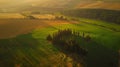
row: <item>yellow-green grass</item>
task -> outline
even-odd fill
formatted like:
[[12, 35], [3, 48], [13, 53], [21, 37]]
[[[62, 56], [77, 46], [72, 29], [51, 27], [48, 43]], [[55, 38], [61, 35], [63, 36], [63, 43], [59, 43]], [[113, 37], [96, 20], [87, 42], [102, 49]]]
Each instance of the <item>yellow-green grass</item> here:
[[[66, 24], [62, 25], [52, 26], [53, 30], [50, 30], [49, 29], [51, 28], [46, 29], [49, 31], [46, 32], [49, 32], [50, 31], [50, 33], [45, 33], [46, 31], [45, 32], [43, 28], [42, 31], [43, 29], [43, 34], [41, 31], [37, 33], [39, 34], [36, 33], [32, 35], [34, 36], [35, 34], [36, 36], [34, 37], [39, 37], [37, 35], [39, 35], [41, 37], [40, 35], [45, 36], [46, 36], [51, 33], [52, 32], [56, 31], [60, 29], [64, 29], [69, 28], [73, 30], [79, 31], [81, 34], [84, 32], [87, 34], [89, 34], [89, 35], [94, 37], [96, 41], [97, 41], [105, 46], [118, 50], [120, 46], [119, 45], [120, 41], [119, 43], [120, 39], [119, 40], [120, 35], [120, 32], [116, 32], [106, 28], [103, 28], [99, 26], [88, 24], [87, 24], [83, 22], [79, 22], [79, 24]], [[118, 26], [119, 31], [120, 30], [118, 25], [114, 24], [116, 25], [115, 28]], [[36, 30], [38, 31], [40, 30], [38, 30]], [[45, 38], [44, 36], [43, 38]]]

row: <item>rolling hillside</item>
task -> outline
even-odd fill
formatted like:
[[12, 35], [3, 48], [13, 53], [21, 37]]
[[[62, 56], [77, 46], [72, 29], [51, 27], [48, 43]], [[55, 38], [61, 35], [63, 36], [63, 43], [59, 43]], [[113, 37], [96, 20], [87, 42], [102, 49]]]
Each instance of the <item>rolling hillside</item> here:
[[[85, 60], [84, 59], [85, 64], [88, 67], [117, 67], [118, 55], [118, 51], [120, 48], [120, 44], [119, 46], [120, 40], [120, 33], [110, 29], [108, 28], [113, 28], [119, 30], [120, 30], [120, 26], [116, 24], [101, 22], [103, 21], [98, 21], [85, 19], [81, 19], [77, 21], [73, 21], [72, 19], [74, 18], [71, 18], [71, 20], [62, 22], [64, 21], [57, 20], [44, 22], [38, 21], [38, 19], [30, 20], [26, 20], [25, 18], [23, 23], [17, 20], [10, 25], [8, 21], [6, 19], [6, 24], [3, 25], [7, 25], [1, 28], [3, 30], [7, 28], [8, 26], [8, 25], [13, 27], [9, 27], [9, 30], [13, 30], [13, 31], [17, 29], [19, 31], [23, 31], [27, 29], [33, 27], [38, 24], [41, 26], [31, 30], [31, 33], [27, 32], [27, 34], [22, 33], [22, 35], [21, 35], [7, 39], [0, 39], [0, 62], [0, 66], [3, 67], [55, 67], [53, 66], [58, 67], [82, 67], [80, 62], [76, 62], [73, 58], [69, 57], [69, 55], [65, 54], [58, 49], [50, 43], [46, 41], [46, 36], [48, 36], [48, 34], [51, 34], [59, 30], [60, 29], [66, 29], [68, 28], [74, 30], [78, 32], [82, 35], [83, 31], [85, 34], [89, 34], [95, 42], [86, 43], [82, 43], [81, 39], [80, 42], [79, 40], [81, 46], [87, 48], [88, 50], [88, 54]], [[16, 26], [16, 25], [20, 25], [21, 26]], [[43, 28], [40, 27], [43, 26]], [[3, 35], [1, 34], [0, 34], [1, 36]], [[75, 18], [78, 19], [80, 18]], [[37, 21], [39, 22], [34, 22]], [[7, 31], [10, 32], [12, 31]], [[7, 32], [6, 35], [8, 34]], [[26, 29], [24, 29], [25, 27]], [[13, 32], [12, 34], [14, 34]], [[18, 22], [20, 23], [17, 23]]]
[[[45, 1], [35, 0], [34, 1], [30, 0], [20, 1], [19, 4], [15, 4], [18, 2], [16, 0], [13, 2], [11, 2], [7, 4], [8, 3], [3, 4], [3, 5], [1, 4], [0, 8], [0, 12], [19, 12], [23, 11], [21, 12], [28, 11], [40, 11], [38, 12], [43, 11], [57, 11], [69, 9], [80, 9], [87, 8], [91, 9], [95, 8], [93, 9], [99, 9], [97, 8], [101, 9], [105, 9], [116, 10], [120, 10], [120, 1], [117, 1], [117, 0], [113, 2], [112, 0], [110, 1], [105, 0], [103, 1], [89, 0], [81, 1], [83, 0], [55, 0], [57, 1], [49, 0], [43, 0]], [[5, 5], [6, 4], [8, 5]]]
[[118, 67], [120, 55], [120, 20], [120, 0], [21, 0], [23, 1], [17, 0], [1, 0], [0, 3], [0, 67]]
[[120, 10], [120, 2], [107, 2], [101, 1], [98, 1], [94, 2], [84, 2], [79, 4], [74, 8], [79, 9], [88, 9], [86, 8], [91, 9], [89, 8], [94, 9], [92, 8], [97, 9], [103, 9], [116, 10]]
[[112, 10], [100, 9], [76, 9], [72, 10], [68, 10], [61, 12], [63, 14], [67, 16], [77, 17], [81, 18], [85, 18], [98, 20], [107, 21], [108, 22], [120, 24], [120, 11], [116, 10]]

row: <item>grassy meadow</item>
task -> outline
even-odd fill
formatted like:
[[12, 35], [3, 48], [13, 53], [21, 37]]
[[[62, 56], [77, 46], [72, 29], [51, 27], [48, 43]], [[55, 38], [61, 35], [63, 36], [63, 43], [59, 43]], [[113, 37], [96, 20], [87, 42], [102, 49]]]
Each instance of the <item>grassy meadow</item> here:
[[[44, 20], [34, 19], [10, 20], [0, 20], [0, 29], [2, 30], [0, 34], [0, 43], [0, 67], [81, 67], [84, 65], [87, 67], [117, 67], [118, 63], [118, 51], [120, 48], [120, 25], [112, 23], [108, 23], [103, 21], [87, 19], [84, 18], [68, 17], [68, 20]], [[84, 61], [85, 62], [84, 64], [79, 62], [77, 62], [70, 57], [65, 54], [58, 49], [49, 42], [46, 39], [46, 38], [49, 34], [53, 34], [53, 33], [63, 29], [69, 29], [67, 28], [74, 30], [81, 33], [79, 34], [82, 35], [84, 31], [85, 35], [89, 35], [93, 38], [91, 39], [97, 43], [92, 42], [88, 44], [82, 42], [82, 40], [79, 41], [81, 46], [87, 48], [88, 50], [88, 54]], [[7, 36], [8, 38], [5, 37]]]

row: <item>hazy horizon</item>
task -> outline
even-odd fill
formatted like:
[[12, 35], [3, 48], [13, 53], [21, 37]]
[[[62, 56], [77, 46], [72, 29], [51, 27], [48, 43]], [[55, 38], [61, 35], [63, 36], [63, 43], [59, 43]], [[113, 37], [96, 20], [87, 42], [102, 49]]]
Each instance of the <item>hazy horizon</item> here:
[[85, 2], [92, 1], [90, 2], [95, 1], [103, 1], [112, 2], [110, 1], [115, 2], [120, 2], [120, 0], [55, 0], [57, 1], [49, 0], [25, 0], [21, 1], [17, 0], [2, 0], [4, 1], [0, 1], [0, 7], [14, 6], [17, 5], [30, 4], [32, 5], [33, 2], [33, 4], [36, 3], [43, 3], [56, 2], [61, 3], [66, 2], [70, 2], [73, 1], [71, 2], [76, 1]]
[[[34, 8], [39, 10], [41, 8], [64, 8], [62, 9], [66, 8], [64, 9], [68, 8], [72, 8], [75, 7], [79, 4], [84, 4], [86, 2], [91, 2], [90, 6], [92, 4], [93, 6], [94, 3], [103, 2], [107, 2], [105, 3], [109, 2], [113, 3], [114, 2], [118, 4], [119, 2], [120, 4], [120, 1], [118, 0], [54, 0], [56, 1], [50, 0], [22, 0], [24, 1], [16, 0], [2, 0], [4, 1], [0, 1], [0, 11], [5, 12], [14, 11], [18, 11], [16, 10], [20, 11], [23, 10], [34, 9]], [[110, 6], [112, 6], [111, 3]]]

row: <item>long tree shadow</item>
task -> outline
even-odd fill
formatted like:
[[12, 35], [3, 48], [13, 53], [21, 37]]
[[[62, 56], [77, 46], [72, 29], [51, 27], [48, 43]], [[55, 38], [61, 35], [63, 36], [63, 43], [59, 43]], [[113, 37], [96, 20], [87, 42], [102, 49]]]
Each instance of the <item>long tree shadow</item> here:
[[40, 51], [38, 47], [39, 47], [39, 43], [37, 39], [36, 41], [35, 37], [34, 39], [31, 34], [24, 34], [26, 35], [22, 35], [15, 38], [7, 39], [1, 39], [0, 42], [0, 67], [38, 67], [40, 65], [40, 61], [39, 57], [41, 56], [45, 56], [47, 54], [45, 54], [41, 51]]
[[87, 65], [87, 67], [118, 67], [118, 55], [117, 51], [114, 51], [106, 47], [101, 44], [95, 42], [95, 41], [91, 41], [93, 42], [85, 43], [82, 45], [80, 46], [84, 46], [83, 47], [88, 49], [88, 53], [86, 58], [85, 61]]
[[79, 33], [80, 32], [76, 32], [69, 29], [65, 29], [67, 30], [60, 30], [56, 33], [55, 33], [52, 35], [48, 35], [47, 40], [49, 41], [57, 48], [62, 52], [66, 54], [66, 55], [70, 57], [79, 63], [83, 64], [84, 67], [118, 67], [118, 54], [117, 52], [110, 49], [104, 46], [103, 45], [96, 42], [88, 35], [85, 35], [84, 32], [81, 36]]

